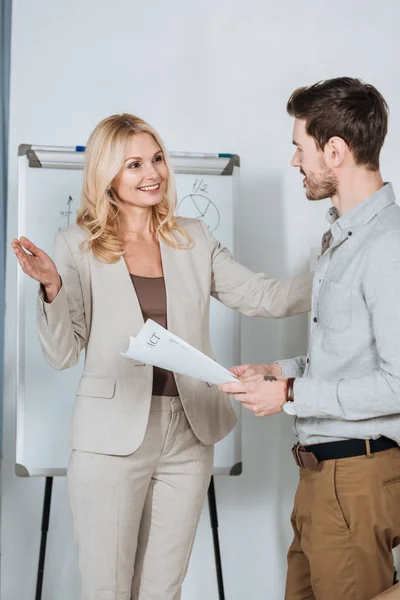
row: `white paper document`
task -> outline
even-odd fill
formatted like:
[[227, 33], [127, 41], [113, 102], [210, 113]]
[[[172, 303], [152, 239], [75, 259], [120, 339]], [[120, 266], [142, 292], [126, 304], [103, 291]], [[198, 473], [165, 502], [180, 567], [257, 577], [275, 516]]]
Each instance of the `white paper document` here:
[[192, 346], [150, 319], [148, 319], [136, 337], [130, 337], [129, 347], [123, 356], [180, 374], [193, 377], [205, 382], [216, 385], [238, 380], [232, 373]]

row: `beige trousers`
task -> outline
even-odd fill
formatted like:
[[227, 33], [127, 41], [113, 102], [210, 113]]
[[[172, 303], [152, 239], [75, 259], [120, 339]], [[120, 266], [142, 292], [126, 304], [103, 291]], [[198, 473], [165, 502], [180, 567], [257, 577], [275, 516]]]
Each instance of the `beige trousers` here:
[[209, 484], [213, 465], [213, 446], [207, 446], [200, 442], [190, 427], [178, 397], [153, 397], [147, 430], [142, 445], [133, 454], [126, 456], [102, 455], [73, 450], [68, 470], [68, 485], [74, 517], [82, 582], [82, 600], [180, 600], [181, 586], [186, 573], [197, 526]]

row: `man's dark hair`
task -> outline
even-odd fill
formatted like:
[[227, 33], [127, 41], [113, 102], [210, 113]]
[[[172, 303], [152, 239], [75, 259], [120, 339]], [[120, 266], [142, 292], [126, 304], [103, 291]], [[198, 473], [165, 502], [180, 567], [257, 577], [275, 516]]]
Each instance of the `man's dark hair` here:
[[353, 154], [356, 164], [365, 166], [372, 171], [379, 170], [379, 156], [387, 132], [388, 112], [388, 106], [383, 97], [373, 85], [366, 84], [359, 79], [343, 77], [318, 82], [311, 86], [299, 88], [293, 92], [287, 104], [287, 112], [292, 116], [306, 121], [306, 132], [314, 138], [319, 147], [322, 151], [331, 137], [338, 136], [344, 140]]

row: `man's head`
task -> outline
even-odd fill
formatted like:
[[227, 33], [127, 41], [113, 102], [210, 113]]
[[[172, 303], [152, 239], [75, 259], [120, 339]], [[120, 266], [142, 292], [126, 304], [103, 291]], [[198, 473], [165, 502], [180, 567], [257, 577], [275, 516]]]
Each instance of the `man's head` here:
[[295, 118], [293, 142], [297, 149], [290, 164], [300, 168], [300, 172], [305, 176], [304, 183], [308, 200], [318, 200], [336, 195], [343, 170], [357, 168], [372, 172], [379, 172], [379, 155], [387, 132], [388, 108], [384, 99], [375, 87], [353, 78], [342, 77], [319, 82], [310, 86], [297, 89], [291, 96], [287, 104], [287, 112]]

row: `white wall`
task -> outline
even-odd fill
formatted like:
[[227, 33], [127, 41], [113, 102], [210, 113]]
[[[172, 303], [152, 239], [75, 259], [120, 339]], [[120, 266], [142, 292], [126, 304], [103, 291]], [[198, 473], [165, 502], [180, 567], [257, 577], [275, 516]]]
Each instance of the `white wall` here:
[[[310, 246], [316, 246], [326, 226], [324, 219], [327, 203], [309, 204], [304, 197], [300, 175], [290, 168], [292, 120], [285, 114], [286, 100], [295, 87], [324, 78], [343, 75], [358, 76], [378, 86], [391, 106], [391, 122], [382, 162], [384, 176], [392, 180], [400, 194], [398, 135], [400, 124], [400, 82], [398, 73], [400, 5], [394, 0], [337, 0], [334, 4], [322, 0], [267, 2], [263, 0], [134, 1], [124, 0], [19, 0], [14, 2], [13, 19], [10, 157], [9, 238], [16, 234], [16, 154], [19, 143], [66, 145], [84, 144], [92, 128], [101, 118], [115, 112], [128, 111], [145, 118], [161, 132], [170, 150], [236, 152], [242, 157], [242, 184], [240, 226], [241, 259], [247, 266], [281, 277], [306, 268]], [[283, 596], [286, 550], [291, 538], [289, 518], [297, 476], [290, 454], [292, 439], [290, 419], [285, 415], [259, 420], [248, 413], [243, 418], [243, 448], [244, 474], [237, 478], [219, 478], [216, 482], [226, 594], [230, 600], [280, 600]], [[20, 600], [34, 597], [44, 480], [18, 480], [13, 473], [15, 417], [14, 413], [15, 301], [9, 290], [15, 282], [16, 263], [9, 255], [8, 270], [6, 373], [2, 517], [2, 548], [1, 600]], [[55, 482], [43, 600], [69, 600], [77, 598], [76, 558], [64, 481]], [[305, 351], [306, 317], [277, 322], [243, 319], [243, 361], [264, 362]], [[182, 600], [211, 600], [217, 597], [208, 515], [204, 512]]]

